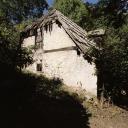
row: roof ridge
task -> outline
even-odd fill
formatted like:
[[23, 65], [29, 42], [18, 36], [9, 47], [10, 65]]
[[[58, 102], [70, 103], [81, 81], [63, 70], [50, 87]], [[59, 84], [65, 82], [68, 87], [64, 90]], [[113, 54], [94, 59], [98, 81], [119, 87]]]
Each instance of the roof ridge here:
[[86, 30], [85, 30], [74, 22], [69, 18], [63, 14], [63, 13], [56, 9], [52, 9], [55, 10], [59, 17], [59, 15], [61, 15], [71, 22], [75, 25], [80, 29], [86, 33], [83, 34], [86, 34], [87, 36], [87, 34]]
[[34, 30], [42, 27], [49, 24], [53, 23], [52, 21], [54, 20], [58, 20], [62, 25], [63, 28], [69, 36], [78, 47], [83, 53], [86, 53], [88, 48], [92, 46], [95, 46], [94, 42], [90, 41], [87, 36], [88, 36], [86, 31], [81, 27], [74, 22], [63, 14], [58, 10], [54, 8], [55, 9], [50, 10], [47, 14], [43, 16], [31, 25], [26, 28], [24, 32], [29, 33], [34, 29]]

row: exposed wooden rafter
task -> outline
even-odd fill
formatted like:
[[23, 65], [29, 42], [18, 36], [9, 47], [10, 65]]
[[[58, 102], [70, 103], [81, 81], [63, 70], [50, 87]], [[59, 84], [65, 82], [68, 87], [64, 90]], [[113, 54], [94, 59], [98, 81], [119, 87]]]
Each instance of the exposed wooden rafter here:
[[81, 52], [85, 54], [86, 54], [88, 48], [92, 47], [90, 46], [95, 46], [95, 43], [94, 42], [89, 40], [88, 37], [88, 33], [75, 23], [62, 14], [61, 12], [55, 9], [52, 10], [46, 15], [42, 17], [32, 24], [26, 27], [24, 31], [23, 32], [23, 33], [27, 33], [23, 35], [32, 36], [32, 32], [34, 36], [35, 34], [34, 32], [41, 28], [44, 28], [49, 25], [56, 21], [60, 23], [66, 32], [76, 45]]

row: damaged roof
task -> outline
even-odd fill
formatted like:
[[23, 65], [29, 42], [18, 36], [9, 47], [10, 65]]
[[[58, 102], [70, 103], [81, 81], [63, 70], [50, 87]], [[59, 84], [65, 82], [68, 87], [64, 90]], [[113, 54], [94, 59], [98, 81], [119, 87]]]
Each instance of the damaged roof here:
[[55, 9], [52, 10], [48, 12], [48, 14], [43, 16], [36, 21], [32, 23], [33, 24], [27, 26], [23, 32], [24, 33], [26, 34], [24, 35], [30, 36], [31, 31], [37, 31], [37, 29], [45, 27], [47, 25], [52, 24], [53, 21], [55, 21], [59, 22], [62, 26], [63, 28], [66, 32], [76, 45], [83, 54], [87, 53], [87, 49], [91, 47], [91, 46], [95, 46], [95, 43], [94, 42], [89, 40], [88, 37], [88, 35], [86, 31], [84, 30], [79, 26], [75, 23], [65, 16], [59, 11]]

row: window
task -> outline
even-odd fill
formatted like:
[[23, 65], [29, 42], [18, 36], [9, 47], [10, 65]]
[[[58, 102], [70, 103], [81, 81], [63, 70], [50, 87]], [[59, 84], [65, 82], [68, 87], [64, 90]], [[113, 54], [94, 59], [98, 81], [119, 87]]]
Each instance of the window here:
[[77, 47], [76, 52], [77, 50], [77, 55], [80, 56], [80, 54], [81, 54], [79, 49]]
[[38, 66], [36, 67], [37, 69], [36, 70], [41, 72], [42, 70], [42, 64], [41, 63], [36, 65]]

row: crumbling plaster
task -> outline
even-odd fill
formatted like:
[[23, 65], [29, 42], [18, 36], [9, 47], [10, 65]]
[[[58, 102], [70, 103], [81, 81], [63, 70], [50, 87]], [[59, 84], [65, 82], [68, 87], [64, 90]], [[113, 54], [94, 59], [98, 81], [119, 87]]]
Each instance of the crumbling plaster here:
[[[89, 63], [84, 59], [82, 53], [81, 55], [77, 55], [77, 51], [75, 50], [71, 50], [57, 51], [44, 53], [44, 50], [50, 50], [63, 48], [68, 47], [76, 46], [75, 44], [69, 36], [65, 31], [62, 26], [60, 28], [55, 22], [52, 26], [52, 31], [44, 31], [43, 48], [44, 49], [38, 49], [34, 54], [34, 58], [35, 62], [31, 65], [26, 68], [26, 69], [35, 73], [39, 73], [36, 71], [36, 67], [37, 63], [42, 63], [42, 73], [48, 77], [56, 77], [61, 79], [66, 85], [74, 87], [80, 87], [93, 94], [96, 95], [97, 89], [97, 78], [95, 74], [95, 65]], [[33, 36], [34, 37], [29, 37], [25, 39], [24, 38], [23, 46], [26, 47], [30, 46], [35, 44], [35, 37]]]

